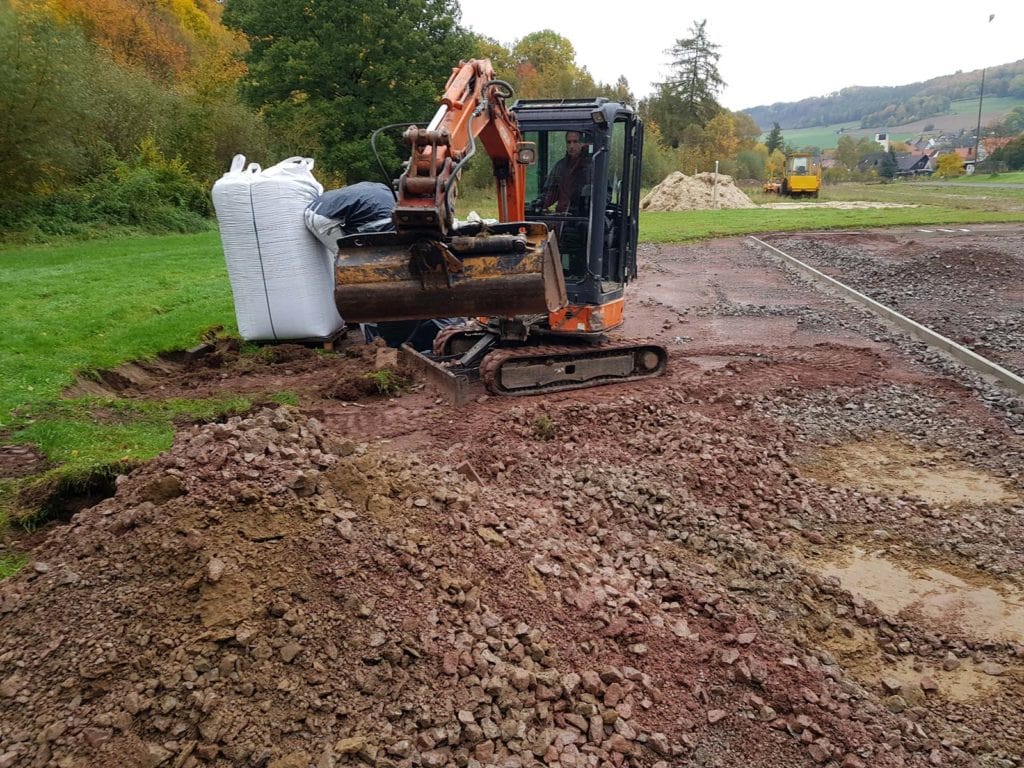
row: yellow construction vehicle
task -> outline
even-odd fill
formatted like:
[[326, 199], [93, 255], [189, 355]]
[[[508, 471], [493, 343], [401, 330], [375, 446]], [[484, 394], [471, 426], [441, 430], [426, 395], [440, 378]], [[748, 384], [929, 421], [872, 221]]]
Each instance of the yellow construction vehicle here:
[[821, 166], [811, 153], [794, 153], [787, 156], [783, 178], [781, 184], [780, 194], [789, 197], [811, 196], [817, 198], [821, 187]]

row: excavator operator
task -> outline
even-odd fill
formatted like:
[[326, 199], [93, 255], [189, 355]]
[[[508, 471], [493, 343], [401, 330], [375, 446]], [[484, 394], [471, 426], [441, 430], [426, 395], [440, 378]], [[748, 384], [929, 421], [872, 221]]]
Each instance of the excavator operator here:
[[592, 165], [588, 148], [584, 143], [582, 134], [575, 131], [569, 131], [565, 133], [566, 155], [555, 164], [547, 180], [544, 191], [543, 209], [547, 210], [554, 204], [556, 213], [568, 213], [572, 215], [584, 216], [588, 215], [587, 206], [584, 195], [591, 182]]

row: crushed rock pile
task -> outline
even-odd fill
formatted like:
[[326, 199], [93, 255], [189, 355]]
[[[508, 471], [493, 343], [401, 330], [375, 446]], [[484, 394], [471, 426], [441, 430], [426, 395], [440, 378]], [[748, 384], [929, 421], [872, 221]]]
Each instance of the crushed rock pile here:
[[677, 171], [669, 175], [642, 199], [640, 205], [641, 210], [660, 211], [702, 210], [720, 208], [750, 208], [757, 207], [744, 192], [737, 187], [732, 177], [724, 174], [704, 173], [689, 176]]
[[[0, 585], [0, 766], [265, 766], [275, 768], [341, 766], [664, 767], [687, 764], [894, 766], [927, 764], [930, 756], [960, 766], [956, 747], [929, 740], [919, 724], [882, 708], [828, 657], [782, 639], [764, 625], [770, 617], [808, 627], [851, 619], [868, 628], [883, 620], [834, 586], [798, 572], [774, 551], [802, 534], [783, 522], [800, 509], [823, 525], [840, 510], [834, 493], [798, 481], [782, 441], [755, 425], [745, 438], [681, 404], [623, 399], [609, 404], [514, 407], [480, 444], [527, 446], [522, 452], [471, 453], [475, 464], [430, 465], [329, 435], [318, 421], [286, 407], [182, 432], [169, 452], [120, 480], [117, 494], [56, 529], [26, 571]], [[579, 430], [610, 449], [573, 461], [570, 448]], [[562, 453], [535, 434], [542, 416], [561, 428]], [[609, 471], [623, 449], [644, 458]], [[721, 568], [737, 574], [726, 590], [714, 578]], [[809, 541], [824, 541], [813, 521]]]

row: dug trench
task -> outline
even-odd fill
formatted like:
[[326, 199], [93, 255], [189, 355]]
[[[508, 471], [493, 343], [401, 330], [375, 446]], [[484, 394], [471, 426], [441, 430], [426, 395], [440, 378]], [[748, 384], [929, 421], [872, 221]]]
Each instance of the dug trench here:
[[[764, 302], [749, 302], [758, 257], [740, 245], [648, 252], [631, 331], [671, 346], [670, 371], [659, 380], [516, 400], [482, 397], [457, 410], [417, 383], [398, 397], [338, 395], [338, 382], [389, 364], [388, 351], [357, 345], [330, 355], [296, 352], [296, 360], [245, 360], [176, 373], [123, 396], [250, 387], [248, 392], [294, 391], [298, 407], [265, 406], [219, 423], [182, 425], [170, 451], [116, 479], [116, 492], [35, 542], [25, 570], [0, 584], [0, 765], [139, 766], [738, 766], [1019, 766], [1024, 748], [1024, 642], [1019, 623], [1024, 507], [1019, 419], [914, 358], [864, 316], [785, 277], [756, 278]], [[902, 580], [911, 598], [894, 602], [871, 574]], [[716, 285], [699, 291], [687, 277], [697, 269]]]

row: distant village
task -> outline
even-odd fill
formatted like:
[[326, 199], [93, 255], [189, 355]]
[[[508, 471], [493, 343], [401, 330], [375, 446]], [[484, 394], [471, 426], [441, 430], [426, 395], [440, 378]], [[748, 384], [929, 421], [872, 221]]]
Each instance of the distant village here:
[[[901, 147], [908, 146], [910, 151], [895, 152], [895, 177], [907, 177], [930, 175], [935, 172], [938, 156], [954, 153], [960, 157], [965, 175], [973, 174], [978, 163], [983, 161], [994, 152], [1012, 141], [1015, 137], [983, 137], [979, 144], [973, 131], [958, 131], [915, 140], [898, 142]], [[863, 157], [856, 168], [861, 172], [879, 171], [889, 154], [891, 143], [887, 132], [879, 132], [873, 137], [880, 147], [879, 151]], [[821, 161], [823, 169], [837, 167], [838, 161], [826, 151]]]

